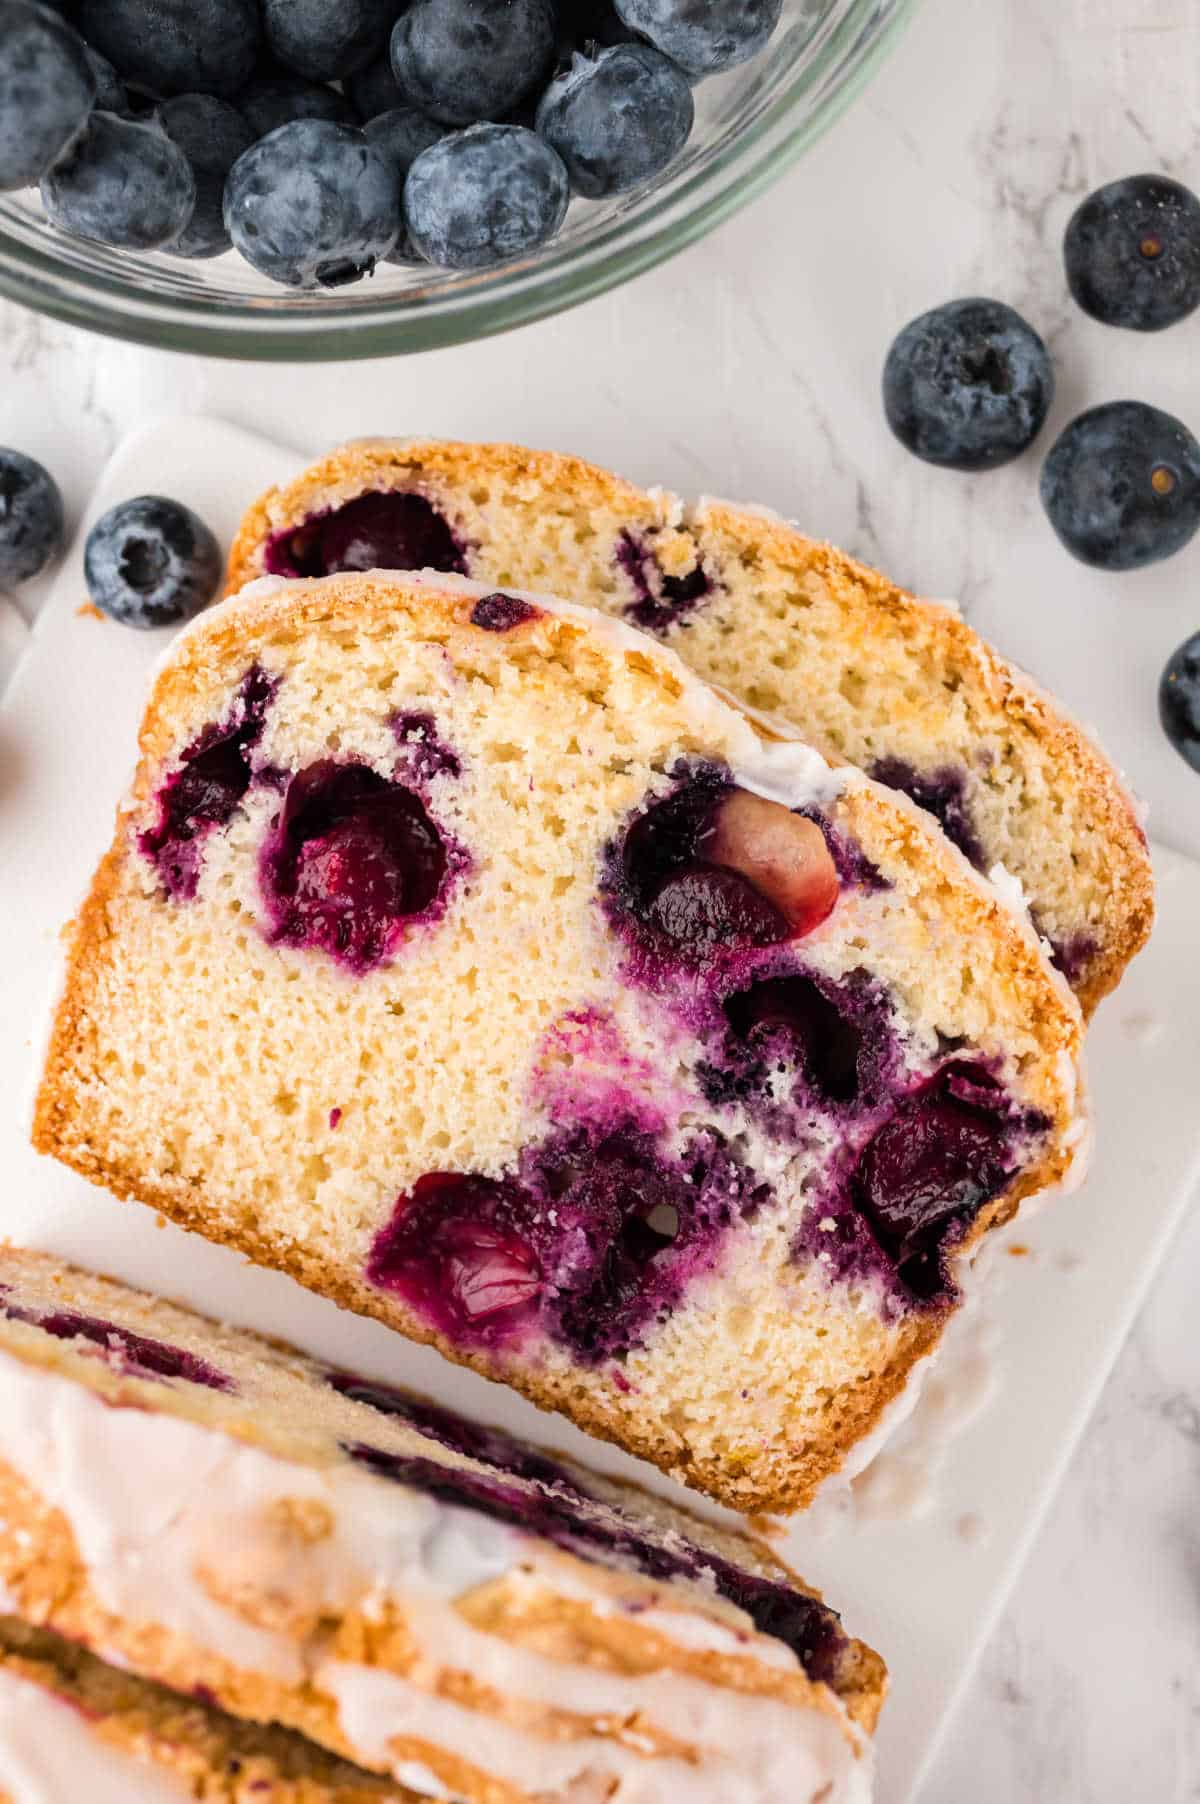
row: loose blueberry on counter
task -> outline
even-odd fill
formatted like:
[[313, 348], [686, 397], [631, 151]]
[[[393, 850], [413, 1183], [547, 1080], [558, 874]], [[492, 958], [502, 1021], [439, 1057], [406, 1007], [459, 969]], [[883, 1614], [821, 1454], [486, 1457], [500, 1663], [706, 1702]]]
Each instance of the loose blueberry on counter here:
[[677, 63], [690, 76], [697, 79], [739, 65], [757, 54], [766, 44], [779, 22], [783, 0], [661, 0], [615, 0], [616, 11], [623, 22]]
[[223, 215], [224, 182], [235, 161], [254, 140], [254, 133], [240, 113], [225, 101], [206, 94], [180, 95], [163, 103], [156, 117], [167, 135], [188, 159], [196, 186], [196, 203], [186, 229], [164, 249], [171, 255], [186, 258], [205, 258], [221, 254], [231, 246]]
[[1196, 632], [1178, 647], [1165, 666], [1159, 686], [1159, 709], [1162, 726], [1170, 742], [1193, 769], [1200, 771], [1200, 632]]
[[97, 95], [97, 82], [84, 45], [68, 25], [45, 8], [26, 0], [0, 0], [0, 191], [18, 190], [38, 183], [84, 127]]
[[56, 482], [39, 462], [14, 449], [0, 446], [0, 588], [11, 588], [40, 574], [61, 549], [63, 534], [63, 502]]
[[586, 54], [576, 53], [569, 66], [556, 75], [544, 92], [536, 112], [537, 130], [564, 160], [574, 191], [590, 199], [626, 191], [660, 172], [674, 159], [689, 137], [695, 114], [690, 85], [679, 67], [649, 45], [627, 44]]
[[81, 34], [111, 62], [126, 81], [132, 81], [162, 96], [197, 91], [229, 98], [251, 75], [259, 49], [260, 27], [257, 0], [82, 0], [79, 18]]
[[361, 764], [321, 760], [292, 776], [277, 823], [260, 855], [260, 883], [270, 908], [272, 943], [321, 949], [359, 975], [378, 965], [394, 950], [406, 922], [426, 911], [438, 897], [450, 863], [443, 838], [416, 793]]
[[427, 261], [453, 269], [481, 268], [529, 253], [556, 234], [566, 212], [570, 193], [566, 169], [558, 155], [536, 133], [515, 125], [480, 124], [450, 135], [423, 152], [413, 165], [404, 184], [404, 216], [413, 245]]
[[262, 0], [264, 27], [269, 51], [283, 64], [314, 81], [340, 80], [358, 71], [386, 50], [390, 32], [397, 13], [397, 0]]
[[284, 70], [258, 71], [235, 97], [234, 103], [256, 138], [265, 137], [280, 126], [299, 119], [321, 119], [332, 123], [353, 126], [356, 122], [355, 110], [345, 96], [335, 89]]
[[189, 225], [197, 200], [196, 180], [186, 156], [156, 123], [144, 124], [109, 113], [94, 112], [83, 132], [65, 156], [52, 167], [41, 182], [40, 194], [49, 220], [71, 235], [120, 248], [147, 250], [161, 248], [177, 240]]
[[392, 69], [390, 51], [349, 77], [344, 84], [345, 90], [360, 120], [366, 122], [384, 112], [409, 104], [396, 82]]
[[915, 318], [899, 333], [888, 352], [883, 375], [883, 397], [888, 423], [901, 444], [926, 462], [965, 471], [987, 470], [1005, 464], [1024, 452], [1041, 431], [1053, 400], [1055, 384], [1052, 365], [1044, 341], [1010, 306], [979, 296], [949, 303]]
[[1056, 533], [1071, 554], [1092, 567], [1113, 572], [1137, 569], [1175, 554], [1190, 541], [1200, 524], [1200, 444], [1178, 418], [1141, 402], [1121, 401], [1103, 404], [1084, 412], [1067, 426], [1047, 456], [1040, 478], [1041, 501]]
[[303, 119], [282, 126], [244, 152], [229, 174], [225, 196], [225, 220], [236, 249], [260, 272], [286, 285], [305, 288], [338, 286], [366, 276], [394, 247], [401, 232], [400, 181], [393, 167], [360, 131], [321, 120]]
[[244, 677], [225, 717], [208, 725], [183, 751], [179, 765], [158, 790], [156, 823], [139, 835], [138, 849], [154, 867], [168, 896], [177, 903], [193, 899], [198, 885], [205, 836], [231, 819], [247, 793], [255, 776], [251, 759], [265, 729], [267, 715], [277, 690], [277, 682], [258, 666], [252, 666]]
[[1159, 331], [1178, 322], [1200, 307], [1200, 199], [1187, 188], [1163, 175], [1145, 174], [1114, 181], [1096, 190], [1081, 203], [1068, 225], [1064, 242], [1065, 267], [1071, 294], [1082, 309], [1104, 324], [1145, 332]]
[[94, 605], [115, 621], [142, 629], [175, 625], [192, 617], [210, 602], [221, 580], [222, 562], [219, 546], [207, 525], [185, 505], [161, 496], [142, 496], [114, 505], [95, 523], [87, 538], [84, 557], [85, 578]]
[[538, 87], [550, 71], [556, 44], [556, 21], [553, 0], [413, 0], [395, 23], [390, 46], [393, 74], [405, 100], [452, 126], [502, 118]]
[[297, 577], [315, 577], [347, 571], [379, 569], [429, 569], [466, 575], [465, 551], [442, 514], [427, 498], [412, 490], [367, 491], [333, 510], [317, 515], [295, 527], [284, 528], [267, 543], [264, 566], [269, 574]]

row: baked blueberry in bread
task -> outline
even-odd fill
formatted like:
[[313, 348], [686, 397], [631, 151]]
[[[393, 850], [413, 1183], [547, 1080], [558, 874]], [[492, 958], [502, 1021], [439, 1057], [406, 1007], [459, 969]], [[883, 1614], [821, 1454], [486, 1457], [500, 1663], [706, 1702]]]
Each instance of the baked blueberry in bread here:
[[425, 567], [470, 575], [488, 585], [558, 592], [628, 620], [665, 639], [702, 675], [756, 708], [779, 714], [835, 761], [855, 764], [927, 808], [978, 870], [1000, 866], [1019, 881], [1033, 918], [1088, 1013], [1114, 985], [1149, 933], [1153, 915], [1152, 879], [1144, 835], [1119, 776], [1082, 730], [1032, 680], [1008, 664], [947, 607], [921, 600], [766, 511], [709, 499], [689, 507], [662, 490], [645, 491], [577, 459], [510, 446], [377, 439], [351, 444], [319, 461], [288, 486], [268, 492], [248, 511], [232, 551], [230, 589], [264, 573], [313, 576], [349, 569]]
[[36, 1108], [35, 1143], [89, 1177], [498, 1379], [736, 1507], [786, 1510], [801, 1506], [880, 1418], [959, 1303], [961, 1274], [984, 1233], [1071, 1169], [1083, 1131], [1077, 1103], [1080, 1012], [1030, 930], [906, 798], [752, 725], [651, 638], [588, 610], [450, 579], [376, 574], [257, 584], [186, 631], [162, 664], [143, 722], [138, 776], [75, 928]]
[[[866, 1804], [871, 1788], [871, 1735], [887, 1681], [882, 1662], [759, 1544], [409, 1395], [33, 1253], [0, 1253], [0, 1574], [9, 1612], [226, 1714], [185, 1729], [184, 1742], [224, 1735], [237, 1759], [238, 1732], [227, 1720], [281, 1725], [398, 1787], [362, 1783], [362, 1796], [408, 1797], [399, 1787], [476, 1804], [663, 1804], [673, 1799], [716, 1804]], [[343, 1768], [328, 1788], [266, 1793], [299, 1804], [358, 1804]], [[81, 1705], [111, 1718], [92, 1663], [78, 1655], [71, 1670]], [[306, 1765], [243, 1727], [275, 1771], [320, 1775], [338, 1763]], [[144, 1707], [151, 1739], [167, 1734], [163, 1704]], [[248, 1792], [213, 1789], [194, 1794], [252, 1804]], [[0, 1714], [9, 1642], [0, 1622]], [[144, 1710], [138, 1686], [126, 1706]]]

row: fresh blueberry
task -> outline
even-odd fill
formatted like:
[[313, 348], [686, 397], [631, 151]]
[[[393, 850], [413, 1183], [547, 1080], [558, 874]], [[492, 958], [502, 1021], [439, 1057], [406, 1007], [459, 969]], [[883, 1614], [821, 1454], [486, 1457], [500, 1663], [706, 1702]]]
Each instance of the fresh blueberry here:
[[0, 191], [17, 190], [36, 184], [83, 129], [96, 96], [97, 84], [84, 47], [76, 33], [49, 9], [27, 0], [0, 0]]
[[1181, 320], [1200, 306], [1200, 199], [1186, 187], [1164, 176], [1145, 174], [1113, 182], [1096, 190], [1078, 207], [1067, 228], [1064, 244], [1066, 274], [1072, 295], [1083, 310], [1104, 324], [1145, 332], [1161, 330]]
[[225, 179], [234, 162], [255, 139], [243, 116], [226, 102], [210, 95], [180, 95], [163, 103], [157, 115], [164, 131], [189, 160], [196, 186], [196, 205], [184, 232], [166, 248], [171, 255], [187, 258], [203, 258], [217, 255], [228, 249], [231, 242], [222, 217]]
[[374, 117], [363, 127], [365, 136], [394, 166], [401, 176], [405, 176], [419, 155], [446, 135], [446, 128], [414, 107], [398, 106]]
[[555, 52], [556, 28], [553, 0], [413, 0], [394, 27], [391, 39], [392, 71], [405, 99], [434, 117], [454, 125], [497, 119], [512, 111], [547, 75]]
[[42, 465], [15, 449], [0, 447], [0, 587], [11, 588], [38, 575], [60, 550], [63, 533], [63, 504], [57, 484]]
[[547, 87], [536, 112], [537, 129], [565, 162], [573, 189], [589, 198], [598, 198], [628, 190], [664, 169], [681, 150], [691, 131], [695, 107], [687, 78], [672, 61], [648, 45], [626, 43], [592, 54], [578, 53]]
[[972, 298], [948, 303], [914, 319], [898, 334], [888, 353], [883, 376], [883, 398], [889, 426], [905, 447], [927, 462], [968, 472], [995, 468], [1019, 456], [1037, 436], [1053, 403], [1054, 377], [1049, 355], [1040, 336], [1012, 308], [991, 299]]
[[277, 129], [245, 151], [230, 173], [226, 187], [225, 220], [235, 246], [254, 267], [275, 280], [296, 287], [335, 286], [359, 279], [392, 251], [402, 232], [401, 181], [391, 163], [357, 130], [320, 120], [298, 120]]
[[359, 118], [365, 122], [385, 112], [406, 104], [392, 70], [390, 54], [386, 54], [371, 62], [366, 67], [347, 78], [345, 88]]
[[481, 124], [447, 136], [421, 154], [410, 170], [404, 186], [404, 215], [412, 243], [425, 260], [450, 268], [481, 268], [529, 252], [552, 237], [562, 223], [570, 196], [566, 169], [558, 155], [533, 132], [511, 125]]
[[254, 137], [262, 138], [282, 125], [298, 119], [313, 118], [344, 125], [356, 125], [356, 113], [343, 94], [334, 88], [282, 70], [258, 72], [235, 97], [235, 105], [249, 125]]
[[760, 52], [774, 31], [782, 13], [782, 0], [614, 0], [620, 20], [676, 62], [690, 77], [699, 78], [741, 64]]
[[229, 98], [251, 75], [259, 50], [260, 28], [257, 0], [81, 0], [80, 31], [113, 64], [122, 77], [163, 96], [187, 92], [207, 92]]
[[96, 83], [95, 107], [100, 110], [126, 115], [130, 110], [129, 99], [124, 85], [110, 61], [91, 46], [85, 44], [84, 49]]
[[390, 31], [397, 14], [397, 0], [263, 0], [264, 27], [269, 48], [278, 60], [300, 74], [317, 81], [341, 79], [362, 68], [386, 50]]
[[124, 501], [109, 509], [91, 529], [84, 550], [85, 578], [93, 603], [113, 620], [142, 629], [178, 624], [192, 617], [210, 602], [222, 575], [221, 552], [211, 531], [194, 512], [179, 502], [151, 494]]
[[1192, 635], [1177, 648], [1165, 666], [1159, 686], [1159, 708], [1161, 723], [1170, 742], [1191, 767], [1200, 773], [1200, 631]]
[[1200, 444], [1178, 418], [1143, 403], [1123, 400], [1086, 410], [1067, 426], [1046, 457], [1040, 480], [1041, 500], [1053, 527], [1066, 548], [1087, 565], [1110, 571], [1134, 570], [1172, 555], [1188, 543], [1200, 525]]
[[147, 250], [161, 247], [179, 238], [190, 222], [198, 193], [189, 160], [156, 123], [146, 124], [96, 111], [74, 146], [45, 176], [40, 189], [44, 210], [53, 223], [74, 236], [128, 249]]

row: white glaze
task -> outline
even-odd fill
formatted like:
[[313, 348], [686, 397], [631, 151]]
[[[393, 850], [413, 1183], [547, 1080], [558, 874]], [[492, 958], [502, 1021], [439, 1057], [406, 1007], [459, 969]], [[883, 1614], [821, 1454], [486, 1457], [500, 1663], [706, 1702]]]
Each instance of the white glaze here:
[[184, 1781], [103, 1743], [86, 1717], [66, 1699], [13, 1672], [0, 1669], [0, 1794], [11, 1804], [178, 1804], [194, 1795]]
[[[453, 1606], [456, 1598], [503, 1574], [613, 1608], [601, 1583], [589, 1594], [585, 1571], [508, 1526], [391, 1483], [345, 1463], [321, 1469], [293, 1463], [195, 1422], [107, 1404], [85, 1386], [0, 1353], [0, 1453], [44, 1500], [66, 1515], [98, 1602], [125, 1622], [158, 1624], [241, 1666], [290, 1685], [306, 1680], [335, 1697], [351, 1745], [368, 1764], [390, 1758], [390, 1738], [401, 1733], [469, 1754], [479, 1765], [549, 1799], [600, 1773], [617, 1777], [620, 1804], [657, 1804], [668, 1793], [682, 1804], [771, 1804], [782, 1794], [829, 1804], [862, 1804], [869, 1796], [870, 1753], [830, 1693], [823, 1708], [801, 1709], [660, 1671], [634, 1681], [600, 1670], [553, 1661], [471, 1628]], [[469, 1670], [515, 1700], [623, 1720], [634, 1714], [705, 1751], [700, 1765], [655, 1761], [600, 1736], [556, 1744], [450, 1703], [403, 1677], [331, 1660], [301, 1623], [293, 1632], [255, 1626], [219, 1599], [243, 1586], [285, 1597], [306, 1617], [358, 1608], [370, 1614], [391, 1599], [404, 1610], [429, 1675], [446, 1666]], [[772, 1665], [796, 1669], [791, 1650], [746, 1626], [745, 1640], [700, 1612], [658, 1607], [652, 1626], [669, 1640], [682, 1625], [681, 1645], [767, 1655]], [[271, 1510], [286, 1500], [324, 1506], [330, 1530], [323, 1538], [281, 1537]]]

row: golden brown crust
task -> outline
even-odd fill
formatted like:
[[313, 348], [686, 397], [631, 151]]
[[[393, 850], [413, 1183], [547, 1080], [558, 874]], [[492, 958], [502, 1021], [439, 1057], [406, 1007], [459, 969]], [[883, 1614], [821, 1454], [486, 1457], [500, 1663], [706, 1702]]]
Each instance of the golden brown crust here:
[[[752, 564], [767, 555], [778, 569], [790, 573], [797, 589], [814, 575], [828, 585], [845, 611], [847, 630], [866, 643], [901, 639], [928, 652], [931, 668], [963, 691], [979, 720], [1035, 742], [1081, 798], [1105, 847], [1108, 893], [1096, 950], [1083, 959], [1075, 983], [1085, 1014], [1090, 1015], [1149, 937], [1154, 916], [1153, 879], [1146, 841], [1133, 803], [1115, 770], [1084, 731], [1027, 677], [1003, 658], [949, 609], [919, 599], [835, 548], [809, 539], [780, 519], [711, 500], [698, 511], [701, 522], [727, 538], [736, 553]], [[265, 543], [280, 526], [297, 523], [333, 492], [340, 500], [404, 474], [418, 490], [423, 480], [453, 488], [496, 477], [536, 494], [569, 495], [583, 510], [604, 507], [640, 524], [662, 523], [666, 513], [661, 499], [577, 458], [510, 445], [380, 439], [354, 442], [322, 458], [286, 487], [271, 489], [249, 508], [234, 539], [228, 563], [227, 594], [263, 572]]]
[[[773, 1448], [748, 1473], [696, 1458], [681, 1435], [669, 1439], [632, 1397], [589, 1389], [573, 1374], [509, 1368], [454, 1344], [421, 1321], [400, 1299], [333, 1270], [298, 1244], [283, 1248], [249, 1221], [222, 1228], [222, 1239], [257, 1263], [279, 1269], [355, 1313], [374, 1316], [412, 1339], [434, 1345], [449, 1358], [507, 1382], [544, 1408], [561, 1410], [596, 1437], [615, 1442], [735, 1509], [785, 1513], [803, 1506], [905, 1387], [914, 1364], [933, 1349], [945, 1324], [936, 1313], [912, 1317], [898, 1336], [894, 1355], [869, 1385], [846, 1386], [837, 1423], [817, 1449]], [[864, 783], [844, 797], [852, 827], [860, 828], [868, 845], [888, 840], [922, 872], [932, 905], [967, 938], [1001, 944], [1007, 983], [1040, 1034], [1040, 1068], [1030, 1076], [1030, 1099], [1052, 1123], [1043, 1156], [982, 1213], [961, 1251], [1015, 1211], [1020, 1199], [1062, 1181], [1072, 1160], [1069, 1136], [1075, 1105], [1074, 1078], [1082, 1038], [1077, 1013], [1043, 957], [1032, 933], [905, 799]], [[135, 798], [146, 796], [156, 768], [173, 748], [172, 716], [205, 672], [222, 672], [236, 658], [244, 662], [274, 637], [344, 616], [358, 626], [385, 625], [404, 610], [419, 618], [425, 633], [479, 636], [468, 620], [474, 597], [377, 574], [298, 583], [248, 598], [210, 617], [184, 640], [155, 683], [143, 722]], [[71, 1073], [95, 1042], [96, 1022], [91, 1000], [110, 930], [109, 909], [127, 849], [120, 819], [114, 843], [102, 862], [74, 926], [69, 979], [54, 1021], [34, 1116], [33, 1143], [122, 1198], [141, 1201], [181, 1225], [211, 1235], [211, 1218], [198, 1182], [153, 1182], [87, 1143], [85, 1105]], [[543, 614], [517, 630], [530, 641], [531, 654], [590, 635], [590, 627], [575, 619]], [[683, 686], [669, 655], [648, 650], [627, 653], [653, 665], [672, 694]]]

